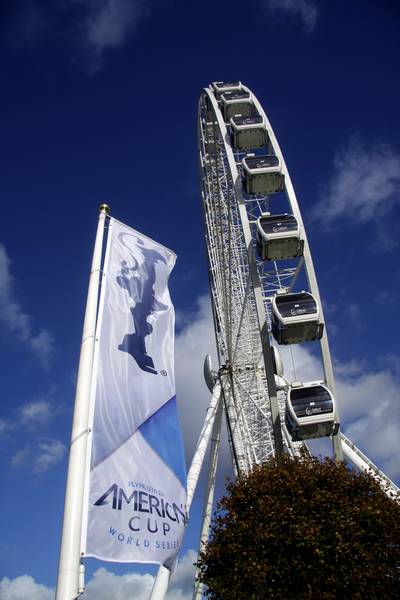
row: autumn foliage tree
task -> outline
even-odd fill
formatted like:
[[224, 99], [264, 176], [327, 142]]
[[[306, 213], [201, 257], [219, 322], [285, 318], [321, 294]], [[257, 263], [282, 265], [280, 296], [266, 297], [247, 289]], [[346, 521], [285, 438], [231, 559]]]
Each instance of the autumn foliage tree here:
[[210, 541], [199, 556], [200, 580], [205, 584], [208, 597], [213, 600], [262, 600], [271, 598], [279, 600], [303, 599], [334, 600], [380, 600], [400, 598], [400, 502], [398, 498], [389, 498], [371, 476], [351, 470], [343, 464], [326, 459], [322, 461], [314, 458], [293, 459], [282, 455], [254, 468], [251, 472], [228, 484], [227, 494], [220, 502], [212, 524]]

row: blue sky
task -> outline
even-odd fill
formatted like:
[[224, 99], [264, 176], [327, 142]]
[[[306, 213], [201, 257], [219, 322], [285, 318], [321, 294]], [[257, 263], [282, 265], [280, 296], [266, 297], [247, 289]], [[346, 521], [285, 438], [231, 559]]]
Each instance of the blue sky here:
[[[400, 235], [399, 38], [400, 10], [395, 0], [318, 1], [314, 0], [221, 0], [198, 2], [175, 0], [21, 0], [0, 6], [1, 126], [0, 341], [1, 381], [0, 441], [2, 534], [0, 544], [0, 600], [48, 600], [55, 583], [74, 390], [88, 275], [99, 203], [109, 202], [114, 216], [172, 249], [179, 255], [171, 281], [171, 294], [177, 310], [177, 385], [189, 461], [209, 396], [201, 378], [203, 355], [213, 347], [197, 168], [196, 133], [197, 101], [201, 88], [215, 80], [240, 79], [256, 93], [271, 121], [288, 164], [307, 229], [324, 304], [333, 355], [344, 431], [389, 475], [399, 482], [398, 438], [400, 429], [398, 323], [400, 292], [399, 239]], [[103, 600], [119, 589], [120, 598], [146, 598], [152, 580], [147, 569], [90, 562], [86, 599]], [[169, 599], [190, 599], [191, 549], [196, 548], [201, 500], [196, 499], [179, 571]], [[305, 373], [315, 373], [315, 359], [309, 350], [299, 349], [297, 358]], [[223, 453], [223, 470], [228, 471], [228, 456]]]

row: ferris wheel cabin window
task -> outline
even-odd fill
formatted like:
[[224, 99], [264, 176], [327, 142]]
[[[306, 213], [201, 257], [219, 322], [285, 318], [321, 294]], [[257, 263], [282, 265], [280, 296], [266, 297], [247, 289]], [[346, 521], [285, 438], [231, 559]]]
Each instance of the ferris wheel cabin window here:
[[282, 318], [299, 316], [304, 315], [313, 315], [318, 316], [318, 306], [316, 300], [312, 294], [302, 292], [300, 293], [287, 294], [276, 297], [275, 302], [276, 307], [279, 313]]
[[303, 387], [291, 390], [291, 401], [293, 409], [297, 417], [303, 417], [321, 414], [331, 413], [333, 410], [333, 400], [329, 392], [322, 386], [313, 386], [311, 387]]

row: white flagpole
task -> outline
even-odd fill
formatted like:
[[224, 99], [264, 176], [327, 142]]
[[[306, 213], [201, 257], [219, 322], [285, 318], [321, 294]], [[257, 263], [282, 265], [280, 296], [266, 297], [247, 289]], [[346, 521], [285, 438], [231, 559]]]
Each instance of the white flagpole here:
[[[218, 462], [218, 455], [221, 433], [221, 424], [223, 404], [221, 402], [218, 409], [212, 432], [209, 463], [207, 488], [204, 500], [203, 517], [203, 522], [200, 539], [199, 553], [202, 551], [209, 538], [209, 532], [212, 516], [212, 512]], [[200, 600], [203, 596], [203, 584], [198, 580], [199, 568], [196, 566], [195, 576], [194, 591], [192, 600]]]
[[[196, 449], [187, 478], [187, 512], [189, 513], [193, 498], [197, 485], [213, 426], [221, 399], [222, 388], [219, 379], [214, 386], [212, 398], [209, 405], [204, 423], [198, 441]], [[160, 565], [153, 586], [149, 600], [163, 600], [167, 592], [171, 575], [171, 571], [163, 565]]]
[[81, 532], [83, 508], [83, 499], [86, 464], [89, 405], [95, 338], [103, 240], [106, 217], [111, 209], [105, 204], [101, 205], [92, 261], [82, 338], [76, 390], [67, 479], [58, 576], [56, 592], [56, 600], [75, 600], [79, 595], [79, 573]]

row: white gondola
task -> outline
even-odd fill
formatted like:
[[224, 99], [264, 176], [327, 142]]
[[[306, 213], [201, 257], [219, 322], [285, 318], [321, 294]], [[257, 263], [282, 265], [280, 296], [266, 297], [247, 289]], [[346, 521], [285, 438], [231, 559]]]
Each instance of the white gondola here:
[[293, 382], [287, 393], [286, 402], [285, 423], [289, 433], [294, 441], [298, 441], [315, 438], [333, 435], [337, 432], [339, 424], [335, 422], [335, 401], [333, 396], [329, 389], [323, 384], [319, 382], [303, 383], [297, 383]]
[[242, 159], [244, 179], [244, 184], [246, 193], [251, 194], [267, 194], [284, 191], [284, 176], [281, 171], [281, 166], [279, 158], [274, 155], [255, 156], [254, 154], [249, 154]]
[[304, 240], [300, 239], [300, 228], [296, 217], [290, 214], [271, 215], [270, 213], [262, 213], [257, 221], [256, 230], [256, 236], [257, 250], [259, 255], [262, 260], [274, 260], [285, 259], [302, 256], [303, 254]]
[[309, 292], [289, 293], [279, 291], [272, 299], [271, 323], [273, 336], [279, 344], [290, 344], [321, 339], [323, 332], [324, 326], [320, 319], [320, 312], [318, 303], [315, 297]]
[[268, 136], [265, 121], [261, 115], [246, 117], [242, 115], [234, 115], [230, 120], [232, 135], [233, 146], [237, 149], [252, 148], [262, 147], [268, 143]]
[[249, 117], [253, 115], [255, 111], [255, 108], [249, 92], [242, 90], [237, 91], [232, 91], [224, 92], [221, 96], [221, 106], [225, 122], [229, 122], [232, 116], [240, 114], [244, 117]]
[[238, 91], [242, 90], [242, 85], [240, 81], [223, 82], [220, 81], [212, 83], [212, 87], [217, 100], [220, 100], [221, 95], [226, 92], [231, 92]]

